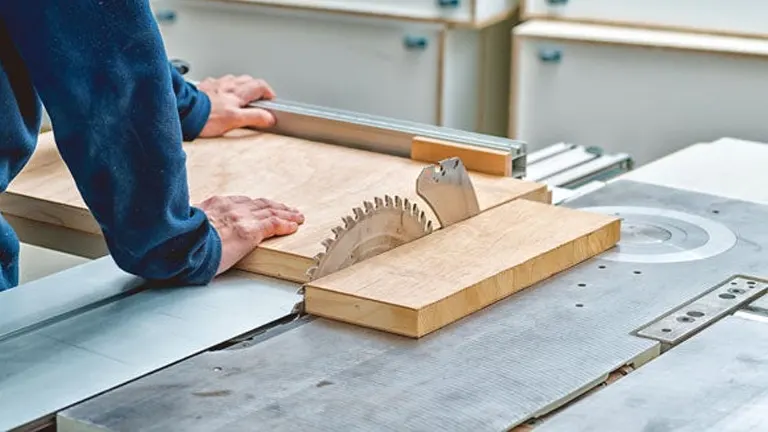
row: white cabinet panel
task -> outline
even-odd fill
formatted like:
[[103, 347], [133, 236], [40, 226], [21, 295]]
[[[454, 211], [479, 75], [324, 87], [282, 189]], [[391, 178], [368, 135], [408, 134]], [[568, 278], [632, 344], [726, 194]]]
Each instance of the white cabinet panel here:
[[169, 57], [185, 60], [191, 64], [190, 79], [195, 80], [227, 74], [248, 74], [265, 79], [274, 87], [280, 98], [318, 105], [503, 136], [507, 132], [511, 18], [480, 28], [456, 28], [443, 24], [319, 11], [272, 7], [250, 4], [184, 0], [153, 0], [152, 5], [159, 23]]
[[[716, 37], [692, 39], [691, 43], [670, 33], [628, 30], [567, 23], [548, 23], [532, 21], [515, 28], [511, 136], [528, 142], [532, 151], [563, 141], [589, 146], [600, 146], [611, 152], [625, 152], [634, 156], [638, 164], [644, 164], [693, 143], [713, 141], [724, 136], [768, 142], [768, 41]], [[643, 46], [649, 40], [655, 40], [655, 46]]]
[[271, 5], [289, 6], [295, 8], [303, 8], [322, 9], [388, 16], [405, 17], [434, 20], [469, 21], [472, 15], [471, 6], [472, 0], [242, 0], [247, 2]]
[[274, 88], [280, 98], [428, 123], [439, 121], [439, 77], [441, 45], [444, 30], [441, 24], [418, 23], [325, 13], [288, 10], [258, 6], [182, 0], [153, 1], [169, 57], [184, 59], [191, 64], [190, 78], [195, 80], [227, 74], [247, 74], [266, 79]]
[[[316, 11], [332, 11], [375, 16], [405, 18], [427, 21], [437, 21], [464, 24], [482, 24], [487, 21], [497, 20], [501, 16], [508, 14], [516, 9], [518, 0], [226, 0], [243, 4], [275, 6], [294, 9], [304, 9]], [[215, 4], [218, 0], [207, 0]]]
[[601, 22], [624, 23], [645, 26], [691, 29], [716, 33], [768, 35], [768, 2], [763, 0], [589, 0], [522, 0], [523, 14], [524, 19], [539, 17], [551, 17], [563, 19]]

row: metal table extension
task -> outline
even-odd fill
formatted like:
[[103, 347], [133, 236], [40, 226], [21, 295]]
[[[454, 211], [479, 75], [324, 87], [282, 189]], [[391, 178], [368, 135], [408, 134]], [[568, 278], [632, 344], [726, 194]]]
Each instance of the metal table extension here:
[[[768, 233], [763, 228], [768, 208], [757, 204], [628, 181], [618, 181], [568, 202], [569, 207], [590, 208], [618, 207], [627, 224], [644, 228], [629, 232], [618, 251], [595, 258], [417, 341], [321, 319], [302, 319], [281, 331], [227, 350], [203, 354], [61, 412], [58, 417], [62, 431], [105, 430], [242, 430], [258, 425], [265, 430], [402, 430], [450, 430], [454, 431], [505, 430], [556, 410], [604, 380], [608, 374], [626, 365], [641, 366], [655, 358], [662, 359], [693, 339], [682, 339], [660, 357], [664, 343], [651, 336], [639, 336], [637, 332], [709, 290], [734, 282], [734, 276], [741, 275], [756, 288], [734, 297], [726, 309], [727, 315], [765, 292], [768, 287], [759, 277], [766, 274], [768, 256], [754, 252], [768, 247]], [[714, 255], [673, 254], [680, 249], [694, 251], [713, 242], [718, 250]], [[649, 220], [641, 208], [654, 208], [696, 216], [677, 220], [676, 214], [662, 212]], [[684, 322], [695, 329], [687, 335], [704, 335], [713, 328]], [[668, 227], [690, 235], [655, 236]], [[711, 230], [711, 226], [726, 227], [726, 231]]]

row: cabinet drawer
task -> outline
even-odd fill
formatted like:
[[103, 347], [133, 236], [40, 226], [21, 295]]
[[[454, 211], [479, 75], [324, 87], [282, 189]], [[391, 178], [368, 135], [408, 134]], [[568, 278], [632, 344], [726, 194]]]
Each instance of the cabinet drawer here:
[[422, 23], [326, 13], [293, 10], [241, 4], [182, 0], [153, 1], [153, 5], [169, 57], [184, 59], [191, 64], [190, 78], [195, 80], [228, 74], [247, 74], [268, 80], [280, 98], [426, 123], [439, 123], [440, 55], [445, 30], [442, 24]]
[[768, 134], [766, 115], [768, 108], [768, 41], [717, 37], [704, 37], [655, 31], [623, 29], [566, 23], [529, 21], [514, 30], [511, 136], [528, 142], [531, 151], [562, 141], [589, 146], [600, 146], [610, 152], [626, 152], [633, 156], [638, 164], [644, 164], [693, 143], [714, 141], [722, 137], [733, 137], [764, 142]]
[[695, 0], [557, 0], [522, 0], [522, 17], [526, 19], [546, 17], [563, 19], [679, 29], [738, 35], [768, 35], [768, 3], [764, 0]]
[[[317, 11], [329, 11], [385, 17], [407, 18], [426, 21], [437, 21], [464, 24], [481, 24], [488, 21], [494, 21], [512, 12], [517, 6], [518, 0], [227, 0], [241, 3], [274, 6], [295, 9], [303, 9]], [[209, 3], [217, 3], [213, 0]]]

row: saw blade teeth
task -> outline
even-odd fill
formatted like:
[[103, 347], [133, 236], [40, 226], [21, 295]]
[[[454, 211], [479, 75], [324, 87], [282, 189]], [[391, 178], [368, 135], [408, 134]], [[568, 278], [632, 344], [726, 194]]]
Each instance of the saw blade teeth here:
[[344, 230], [342, 227], [338, 226], [333, 228], [332, 229], [332, 233], [334, 234], [335, 238], [337, 238], [341, 235]]
[[420, 211], [418, 216], [418, 220], [423, 223], [427, 222], [426, 221], [426, 215], [424, 211]]
[[384, 202], [381, 197], [377, 197], [374, 199], [376, 208], [380, 208], [384, 206]]
[[368, 201], [364, 201], [363, 205], [366, 212], [367, 213], [369, 213], [374, 210], [374, 205], [372, 202]]
[[385, 195], [384, 202], [385, 200], [385, 206], [388, 207], [392, 207], [393, 205], [393, 198], [389, 195]]
[[431, 220], [428, 220], [426, 224], [426, 230], [428, 234], [432, 232], [433, 230], [433, 225]]
[[342, 219], [345, 225], [346, 230], [347, 229], [351, 228], [355, 225], [355, 221], [352, 217], [348, 216], [346, 216], [342, 218]]
[[364, 218], [365, 216], [363, 209], [357, 207], [353, 209], [353, 214], [354, 212], [355, 217], [358, 221]]
[[421, 210], [420, 209], [416, 203], [410, 203], [411, 207], [406, 210], [412, 214], [410, 215], [417, 216], [418, 216]]
[[322, 241], [322, 245], [328, 250], [333, 243], [334, 242], [333, 239], [327, 238]]
[[413, 203], [407, 198], [406, 197], [403, 201], [403, 207], [405, 211], [405, 212], [409, 213], [412, 212]]
[[402, 209], [403, 207], [403, 201], [401, 197], [399, 196], [395, 196], [394, 199], [394, 204], [398, 209]]
[[315, 275], [317, 271], [317, 267], [316, 266], [312, 266], [314, 267], [310, 267], [306, 272], [306, 276], [311, 280], [314, 279], [314, 275]]
[[319, 263], [324, 258], [325, 254], [325, 252], [319, 252], [313, 257], [313, 261], [317, 263]]

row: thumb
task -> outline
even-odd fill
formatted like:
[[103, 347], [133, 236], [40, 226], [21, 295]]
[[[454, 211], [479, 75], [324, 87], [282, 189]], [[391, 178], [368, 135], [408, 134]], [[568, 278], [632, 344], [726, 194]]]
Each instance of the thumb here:
[[251, 108], [247, 107], [238, 109], [237, 122], [236, 128], [244, 128], [248, 127], [257, 128], [267, 128], [273, 126], [276, 122], [274, 115], [269, 111], [259, 108]]

